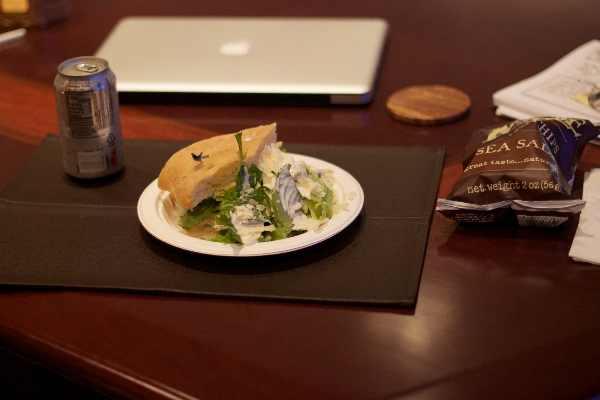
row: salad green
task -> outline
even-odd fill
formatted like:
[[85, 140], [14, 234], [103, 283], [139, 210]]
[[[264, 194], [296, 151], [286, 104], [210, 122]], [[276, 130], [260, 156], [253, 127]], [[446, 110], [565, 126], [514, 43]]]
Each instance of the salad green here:
[[319, 227], [330, 219], [333, 213], [334, 194], [331, 188], [333, 179], [330, 172], [310, 169], [301, 161], [297, 161], [282, 151], [274, 144], [267, 147], [257, 165], [252, 164], [249, 168], [243, 165], [244, 156], [240, 133], [235, 135], [239, 151], [239, 159], [235, 187], [206, 199], [180, 217], [179, 224], [182, 228], [189, 230], [210, 218], [214, 218], [214, 227], [218, 233], [210, 240], [225, 243], [238, 243], [247, 245], [259, 242], [284, 239]]

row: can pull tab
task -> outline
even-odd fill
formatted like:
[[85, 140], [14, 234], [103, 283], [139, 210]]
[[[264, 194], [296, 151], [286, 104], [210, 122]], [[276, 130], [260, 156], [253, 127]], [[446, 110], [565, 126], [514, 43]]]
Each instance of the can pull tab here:
[[93, 64], [81, 63], [76, 66], [76, 69], [83, 72], [91, 73], [95, 72], [99, 70], [99, 68], [97, 65]]

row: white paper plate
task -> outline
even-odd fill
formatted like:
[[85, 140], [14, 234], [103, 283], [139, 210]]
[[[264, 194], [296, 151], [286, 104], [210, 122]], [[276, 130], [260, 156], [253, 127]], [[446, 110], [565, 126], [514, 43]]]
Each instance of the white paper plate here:
[[278, 254], [305, 248], [328, 239], [341, 231], [346, 227], [357, 217], [361, 210], [364, 202], [364, 194], [360, 185], [354, 177], [342, 169], [332, 164], [322, 160], [302, 155], [291, 154], [295, 159], [304, 161], [309, 166], [321, 169], [328, 169], [332, 170], [337, 183], [333, 189], [337, 197], [339, 203], [347, 203], [348, 207], [335, 215], [326, 224], [315, 231], [307, 232], [297, 236], [276, 241], [258, 243], [246, 246], [237, 244], [226, 244], [207, 241], [189, 236], [177, 223], [179, 218], [170, 205], [169, 193], [159, 189], [155, 180], [144, 190], [138, 202], [138, 216], [141, 223], [148, 232], [158, 239], [172, 246], [197, 253], [220, 256], [258, 256]]

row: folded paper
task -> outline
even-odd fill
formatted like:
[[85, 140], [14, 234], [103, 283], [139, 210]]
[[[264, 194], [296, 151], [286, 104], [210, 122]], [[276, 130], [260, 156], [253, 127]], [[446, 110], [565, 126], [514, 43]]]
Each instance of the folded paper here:
[[581, 212], [578, 226], [576, 232], [569, 254], [572, 259], [576, 261], [586, 262], [600, 265], [600, 169], [593, 169], [592, 171], [585, 174], [583, 193], [582, 199], [587, 203]]

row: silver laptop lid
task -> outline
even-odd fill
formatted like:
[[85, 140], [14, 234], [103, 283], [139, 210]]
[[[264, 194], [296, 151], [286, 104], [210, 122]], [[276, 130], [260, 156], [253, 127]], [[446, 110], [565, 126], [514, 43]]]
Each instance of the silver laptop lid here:
[[117, 78], [117, 88], [120, 93], [188, 93], [305, 95], [326, 95], [331, 104], [364, 104], [371, 100], [379, 63], [383, 50], [388, 26], [386, 21], [374, 18], [283, 18], [209, 17], [131, 17], [121, 20], [95, 54], [108, 61]]

